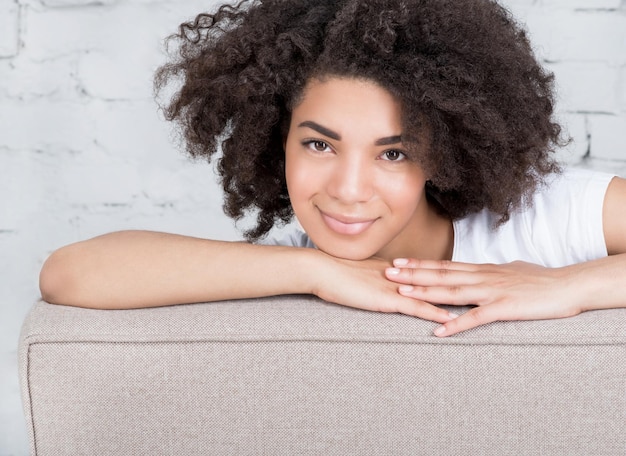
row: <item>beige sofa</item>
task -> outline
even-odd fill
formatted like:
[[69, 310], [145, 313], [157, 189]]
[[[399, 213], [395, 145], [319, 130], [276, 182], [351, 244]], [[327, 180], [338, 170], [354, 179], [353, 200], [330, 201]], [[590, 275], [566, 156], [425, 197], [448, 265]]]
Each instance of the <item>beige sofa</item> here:
[[516, 456], [523, 455], [626, 455], [626, 310], [595, 311], [565, 320], [494, 323], [445, 340], [432, 337], [433, 323], [401, 315], [373, 313], [336, 306], [308, 296], [282, 297], [122, 311], [97, 311], [38, 303], [25, 321], [20, 342], [20, 366], [23, 400], [33, 455], [479, 455]]

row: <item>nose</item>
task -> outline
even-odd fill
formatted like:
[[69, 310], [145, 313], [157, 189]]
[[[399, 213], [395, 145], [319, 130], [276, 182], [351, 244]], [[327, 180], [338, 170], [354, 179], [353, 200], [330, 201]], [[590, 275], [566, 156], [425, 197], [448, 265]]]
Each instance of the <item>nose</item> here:
[[364, 158], [358, 154], [345, 154], [337, 159], [333, 168], [330, 174], [327, 190], [329, 195], [344, 204], [351, 204], [369, 201], [373, 195], [373, 175], [371, 167]]

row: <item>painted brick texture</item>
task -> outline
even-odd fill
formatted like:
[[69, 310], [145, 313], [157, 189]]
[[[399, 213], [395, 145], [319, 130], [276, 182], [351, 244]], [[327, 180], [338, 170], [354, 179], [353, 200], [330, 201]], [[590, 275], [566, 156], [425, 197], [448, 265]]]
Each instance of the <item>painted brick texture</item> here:
[[[124, 229], [151, 229], [224, 239], [239, 238], [233, 223], [221, 214], [221, 196], [210, 164], [190, 162], [181, 152], [170, 126], [162, 120], [152, 96], [152, 74], [164, 62], [163, 39], [181, 23], [218, 2], [214, 0], [0, 0], [0, 193], [0, 251], [5, 261], [0, 262], [0, 319], [4, 328], [0, 333], [0, 373], [0, 454], [27, 454], [15, 369], [15, 344], [25, 312], [38, 297], [37, 274], [49, 252], [62, 245], [110, 231]], [[574, 142], [559, 154], [568, 164], [606, 170], [626, 176], [626, 0], [506, 0], [502, 1], [526, 27], [539, 57], [556, 76], [559, 98], [558, 114]]]

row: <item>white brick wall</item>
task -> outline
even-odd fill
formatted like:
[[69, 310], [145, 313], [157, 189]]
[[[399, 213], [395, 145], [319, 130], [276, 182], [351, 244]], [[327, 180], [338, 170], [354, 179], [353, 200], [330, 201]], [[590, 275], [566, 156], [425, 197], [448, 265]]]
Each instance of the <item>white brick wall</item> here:
[[[214, 4], [216, 0], [0, 0], [0, 195], [0, 251], [5, 261], [0, 262], [0, 322], [0, 456], [27, 453], [15, 369], [15, 346], [23, 316], [38, 296], [37, 281], [38, 270], [49, 252], [61, 245], [109, 231], [130, 228], [143, 228], [230, 239], [237, 237], [232, 222], [221, 214], [221, 199], [209, 165], [190, 162], [176, 150], [169, 125], [160, 120], [152, 95], [152, 73], [165, 60], [161, 51], [162, 40], [181, 22]], [[540, 57], [557, 76], [559, 95], [559, 115], [576, 141], [560, 154], [567, 162], [626, 174], [626, 0], [507, 0], [503, 1], [527, 27]]]
[[[575, 141], [561, 153], [562, 159], [570, 164], [579, 165], [626, 174], [626, 0], [509, 0], [502, 3], [509, 6], [526, 25], [535, 46], [536, 51], [547, 67], [556, 74], [559, 102], [559, 115]], [[590, 155], [582, 164], [581, 159], [588, 151]]]

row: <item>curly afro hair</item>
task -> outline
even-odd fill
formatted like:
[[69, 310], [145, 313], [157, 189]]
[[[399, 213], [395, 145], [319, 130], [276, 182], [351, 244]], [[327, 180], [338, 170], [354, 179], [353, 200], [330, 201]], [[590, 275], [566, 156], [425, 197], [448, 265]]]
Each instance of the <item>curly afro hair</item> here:
[[429, 199], [453, 220], [487, 207], [505, 222], [512, 211], [522, 207], [547, 174], [560, 171], [551, 153], [561, 142], [559, 125], [553, 120], [553, 76], [545, 71], [535, 58], [525, 32], [502, 6], [492, 0], [245, 0], [236, 6], [223, 5], [213, 14], [200, 14], [191, 22], [183, 23], [168, 42], [176, 42], [176, 56], [156, 72], [155, 87], [157, 95], [174, 80], [180, 84], [164, 110], [166, 118], [178, 122], [190, 156], [212, 158], [221, 145], [218, 169], [225, 194], [224, 211], [235, 219], [256, 210], [257, 225], [244, 234], [251, 241], [264, 236], [275, 224], [287, 222], [293, 216], [285, 181], [283, 144], [291, 113], [309, 79], [332, 76], [368, 79], [382, 86], [398, 99], [403, 109], [403, 141], [417, 143], [427, 128], [430, 144], [416, 158], [430, 179], [426, 189]]

